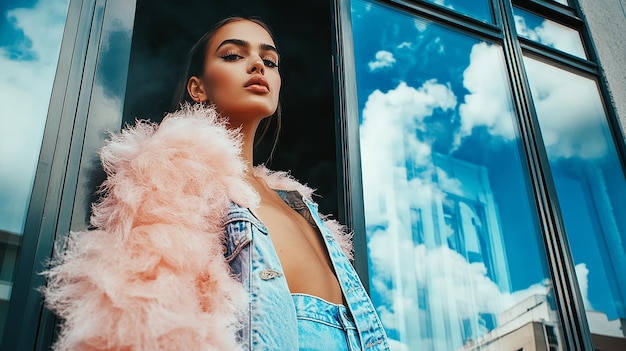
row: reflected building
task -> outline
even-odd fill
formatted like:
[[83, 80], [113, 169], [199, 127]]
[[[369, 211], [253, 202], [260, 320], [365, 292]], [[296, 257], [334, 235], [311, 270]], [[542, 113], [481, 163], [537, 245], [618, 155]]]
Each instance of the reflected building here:
[[[502, 297], [510, 295], [512, 288], [498, 209], [492, 193], [488, 171], [485, 167], [439, 153], [432, 153], [432, 167], [410, 167], [412, 150], [405, 149], [386, 160], [380, 168], [394, 174], [394, 180], [378, 191], [366, 192], [367, 213], [379, 213], [378, 222], [368, 221], [368, 237], [384, 236], [383, 241], [392, 252], [401, 253], [391, 258], [393, 262], [384, 273], [375, 268], [374, 286], [388, 285], [388, 290], [380, 297], [375, 293], [372, 301], [381, 306], [387, 306], [394, 312], [387, 324], [393, 326], [392, 337], [409, 349], [452, 350], [477, 340], [508, 323], [507, 315], [500, 315], [510, 302]], [[410, 184], [417, 179], [430, 190], [421, 192], [419, 201], [411, 201], [416, 195]], [[376, 255], [378, 239], [369, 242], [371, 255]], [[407, 168], [391, 166], [392, 164], [408, 164]], [[559, 316], [545, 313], [555, 322]], [[398, 150], [397, 145], [388, 145], [389, 149]], [[402, 140], [396, 139], [392, 143], [403, 144]], [[407, 245], [413, 245], [413, 250], [406, 249]], [[487, 288], [489, 296], [482, 296]], [[394, 308], [399, 301], [403, 306]]]
[[[440, 192], [440, 196], [432, 196], [430, 204], [417, 210], [422, 214], [419, 219], [418, 225], [423, 228], [419, 232], [423, 234], [414, 241], [414, 245], [425, 245], [427, 251], [441, 247], [446, 247], [463, 257], [467, 265], [484, 265], [484, 277], [496, 285], [500, 292], [507, 293], [511, 291], [511, 286], [500, 223], [497, 208], [490, 186], [489, 176], [485, 167], [466, 162], [447, 155], [434, 153], [432, 159], [435, 170], [432, 174], [433, 188]], [[447, 340], [450, 346], [459, 345], [483, 335], [501, 324], [496, 315], [473, 301], [482, 299], [478, 297], [472, 298], [474, 291], [459, 291], [460, 287], [454, 287], [454, 278], [450, 278], [450, 299], [442, 304], [442, 297], [430, 295], [427, 289], [421, 293], [426, 295], [425, 302], [423, 323], [428, 324], [433, 340]], [[463, 272], [452, 272], [459, 266], [452, 265], [437, 272], [426, 272], [427, 276], [433, 275], [428, 285], [432, 288], [436, 284], [433, 280], [439, 279], [441, 274], [451, 277]], [[457, 299], [460, 293], [468, 294], [469, 303], [462, 307]], [[495, 307], [503, 301], [490, 301]], [[455, 312], [456, 308], [462, 311]]]
[[551, 305], [546, 295], [534, 295], [527, 298], [498, 315], [499, 323], [498, 327], [476, 339], [467, 341], [461, 348], [457, 348], [456, 351], [499, 351], [506, 350], [517, 351], [521, 350], [528, 351], [562, 351], [564, 347], [558, 343], [561, 338], [558, 325], [551, 321], [558, 320], [557, 313]]
[[433, 214], [432, 220], [438, 222], [436, 227], [445, 229], [433, 234], [438, 245], [446, 245], [466, 258], [468, 263], [483, 263], [487, 270], [486, 275], [490, 280], [496, 283], [501, 291], [510, 293], [511, 287], [509, 273], [507, 267], [506, 253], [497, 206], [492, 193], [488, 171], [486, 167], [474, 164], [446, 155], [438, 153], [433, 153], [432, 158], [433, 165], [436, 169], [432, 180], [438, 190], [444, 195], [436, 200], [435, 206], [436, 210]]
[[[547, 296], [538, 294], [529, 297], [515, 305], [498, 316], [499, 326], [477, 339], [469, 341], [455, 351], [536, 351], [561, 351], [565, 348], [558, 342], [561, 340], [560, 329], [553, 321], [558, 320], [557, 313]], [[622, 319], [608, 321], [605, 313], [587, 311], [587, 316], [593, 319], [605, 321], [604, 325], [608, 327], [601, 330], [591, 330], [595, 350], [608, 351], [621, 351], [626, 349], [626, 342], [624, 330], [626, 320]], [[620, 331], [616, 334], [611, 336], [616, 330]], [[591, 323], [591, 325], [598, 325], [598, 323]]]

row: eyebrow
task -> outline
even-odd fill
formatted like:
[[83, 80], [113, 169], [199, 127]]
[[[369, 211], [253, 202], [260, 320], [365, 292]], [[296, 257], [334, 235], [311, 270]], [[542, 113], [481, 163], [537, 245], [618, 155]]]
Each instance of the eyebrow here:
[[[247, 48], [251, 45], [247, 41], [239, 39], [226, 39], [220, 43], [216, 49], [216, 51], [223, 46], [228, 44], [232, 44], [238, 46]], [[277, 48], [269, 44], [263, 43], [259, 45], [260, 49], [266, 51], [272, 51], [279, 55]]]

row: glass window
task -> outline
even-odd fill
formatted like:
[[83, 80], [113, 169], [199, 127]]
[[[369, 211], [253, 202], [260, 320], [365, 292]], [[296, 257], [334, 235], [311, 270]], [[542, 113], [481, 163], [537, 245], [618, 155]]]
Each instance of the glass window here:
[[583, 45], [580, 33], [576, 30], [553, 21], [539, 16], [515, 7], [514, 8], [514, 15], [517, 34], [522, 37], [584, 59], [587, 58]]
[[447, 8], [486, 23], [493, 23], [493, 18], [491, 8], [491, 2], [487, 0], [475, 0], [471, 1], [461, 0], [425, 0]]
[[587, 317], [592, 333], [622, 337], [626, 336], [626, 281], [623, 277], [626, 267], [626, 179], [610, 132], [596, 81], [527, 57], [524, 60], [541, 129], [557, 191], [568, 240], [576, 267], [578, 281], [587, 313]]
[[569, 4], [568, 5], [568, 0], [551, 0], [554, 2], [564, 5], [568, 6]]
[[[535, 324], [548, 325], [560, 339], [560, 324], [555, 308], [551, 281], [529, 187], [502, 50], [500, 45], [469, 36], [373, 2], [359, 0], [351, 2], [358, 101], [363, 193], [371, 295], [396, 350], [473, 350], [487, 344], [509, 350], [524, 348], [519, 339], [530, 338], [546, 345], [548, 337]], [[514, 332], [519, 338], [504, 338]]]
[[0, 223], [0, 331], [4, 330], [9, 302], [14, 279], [14, 268], [21, 241], [43, 134], [68, 6], [68, 0], [53, 0], [49, 1], [19, 1], [0, 6], [0, 66], [2, 70], [0, 77], [0, 116], [2, 123], [0, 130]]

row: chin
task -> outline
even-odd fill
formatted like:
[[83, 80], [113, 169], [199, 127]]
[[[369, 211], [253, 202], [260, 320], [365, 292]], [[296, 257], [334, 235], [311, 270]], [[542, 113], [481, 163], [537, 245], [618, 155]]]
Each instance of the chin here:
[[272, 106], [258, 106], [260, 105], [252, 106], [241, 106], [235, 110], [231, 109], [226, 109], [221, 113], [232, 118], [238, 116], [245, 119], [252, 119], [256, 118], [260, 119], [264, 119], [271, 116], [276, 112], [276, 108]]
[[247, 110], [249, 114], [259, 116], [262, 118], [265, 118], [271, 116], [276, 112], [277, 108], [277, 106], [273, 104], [251, 104], [248, 108], [244, 109]]

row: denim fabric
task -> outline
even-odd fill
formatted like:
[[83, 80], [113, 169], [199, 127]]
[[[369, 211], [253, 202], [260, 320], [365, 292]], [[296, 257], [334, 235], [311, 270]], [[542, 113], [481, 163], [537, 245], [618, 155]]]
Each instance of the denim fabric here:
[[[230, 265], [233, 273], [250, 292], [250, 306], [243, 328], [239, 333], [240, 341], [245, 350], [278, 350], [283, 351], [298, 350], [298, 323], [294, 301], [288, 287], [281, 264], [265, 225], [247, 209], [232, 203], [225, 220], [226, 248], [225, 258]], [[389, 350], [388, 341], [380, 320], [354, 268], [339, 246], [330, 230], [325, 226], [317, 211], [317, 204], [303, 197], [295, 191], [276, 191], [289, 206], [298, 212], [314, 226], [318, 228], [323, 238], [334, 269], [339, 280], [349, 313], [353, 318], [357, 333], [361, 344], [359, 350]]]
[[244, 350], [298, 350], [297, 329], [295, 310], [288, 286], [278, 257], [264, 224], [254, 217], [249, 210], [233, 205], [229, 211], [225, 225], [227, 244], [226, 260], [230, 265], [233, 272], [247, 289], [250, 295], [248, 315], [244, 320], [244, 328], [239, 332], [240, 343], [244, 346]]
[[359, 337], [354, 320], [345, 306], [334, 304], [314, 296], [303, 294], [292, 294], [295, 306], [298, 323], [299, 350], [304, 351], [325, 351], [329, 350], [338, 351], [352, 351], [361, 350]]

